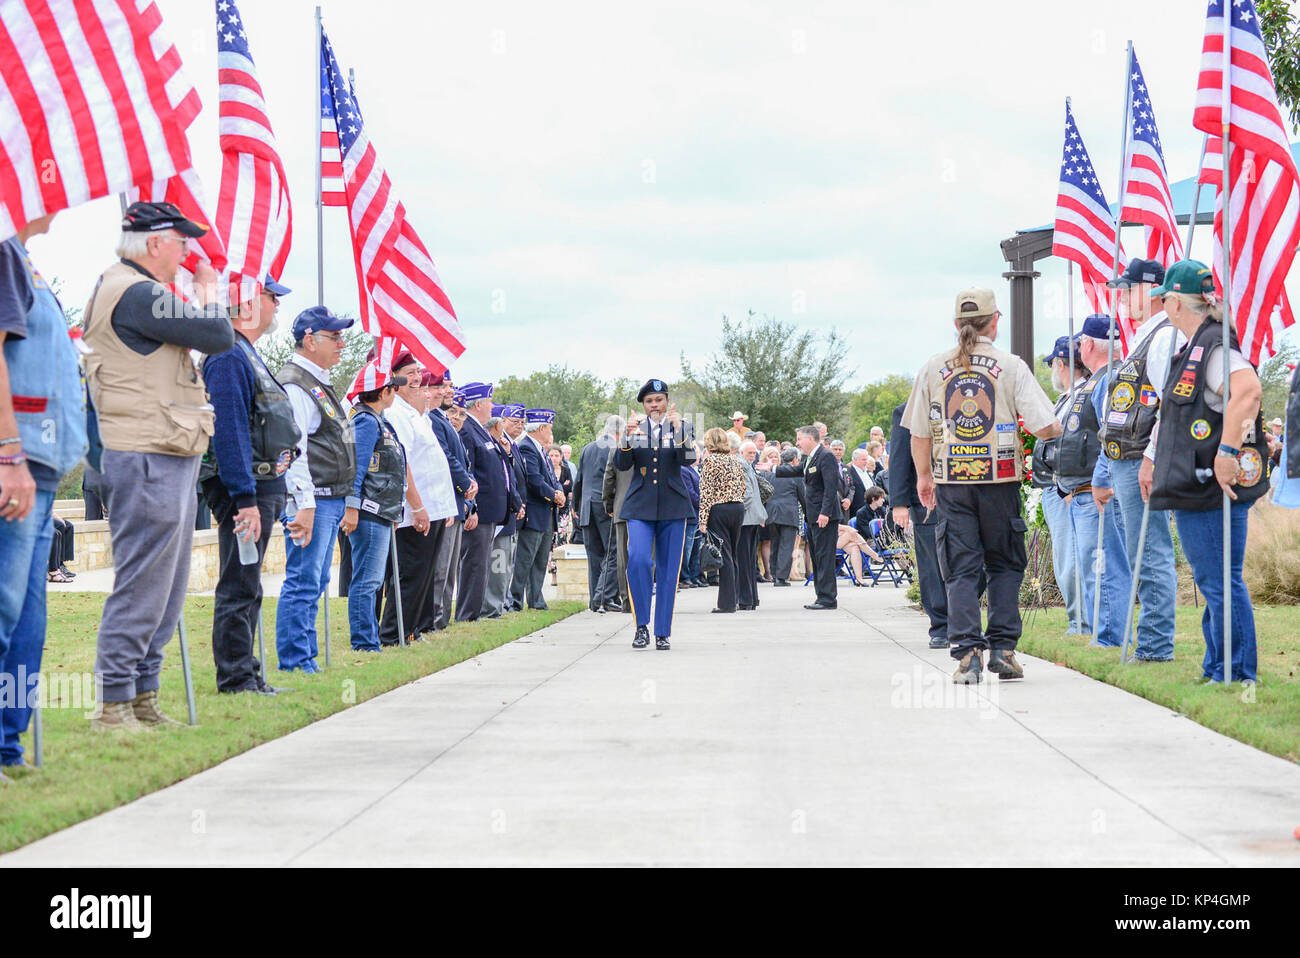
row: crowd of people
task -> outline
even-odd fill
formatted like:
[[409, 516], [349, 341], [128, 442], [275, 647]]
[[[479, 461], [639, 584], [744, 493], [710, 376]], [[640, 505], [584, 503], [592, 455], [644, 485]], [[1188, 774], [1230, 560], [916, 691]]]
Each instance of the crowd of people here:
[[[933, 647], [951, 651], [957, 683], [980, 682], [985, 664], [1002, 679], [1021, 678], [1019, 592], [1027, 559], [1020, 487], [1027, 474], [1040, 487], [1070, 628], [1103, 646], [1121, 645], [1133, 580], [1142, 606], [1134, 631], [1137, 662], [1172, 660], [1175, 589], [1170, 515], [1206, 604], [1204, 678], [1223, 681], [1222, 490], [1232, 498], [1232, 680], [1255, 680], [1254, 624], [1241, 570], [1249, 506], [1269, 488], [1269, 468], [1285, 458], [1280, 419], [1264, 429], [1258, 376], [1231, 341], [1230, 399], [1223, 403], [1222, 322], [1210, 270], [1199, 263], [1133, 261], [1121, 280], [1137, 335], [1118, 363], [1110, 316], [1091, 316], [1046, 359], [1062, 397], [1053, 405], [1024, 361], [994, 346], [1000, 315], [991, 290], [965, 289], [956, 302], [957, 347], [937, 354], [919, 371], [909, 400], [895, 408], [887, 452], [881, 426], [851, 454], [816, 421], [781, 442], [747, 426], [743, 411], [697, 437], [658, 378], [641, 386], [638, 412], [610, 418], [577, 458], [553, 438], [554, 411], [498, 401], [489, 382], [452, 383], [449, 373], [422, 368], [411, 353], [369, 358], [342, 398], [330, 383], [350, 321], [319, 305], [300, 310], [291, 325], [294, 355], [273, 375], [256, 349], [290, 290], [269, 275], [250, 298], [231, 307], [218, 305], [216, 273], [199, 263], [190, 300], [171, 289], [190, 240], [205, 231], [170, 205], [138, 202], [125, 210], [115, 261], [102, 274], [89, 301], [78, 349], [57, 298], [29, 259], [26, 241], [49, 228], [51, 215], [28, 224], [0, 250], [0, 656], [5, 676], [39, 675], [46, 625], [45, 582], [69, 574], [72, 527], [51, 514], [58, 482], [80, 462], [109, 522], [116, 577], [99, 625], [95, 670], [100, 686], [94, 729], [133, 731], [176, 723], [157, 704], [164, 649], [176, 630], [186, 595], [198, 490], [217, 525], [220, 561], [211, 635], [217, 686], [222, 693], [277, 695], [253, 649], [262, 603], [262, 566], [277, 522], [284, 533], [285, 575], [274, 626], [279, 674], [320, 672], [316, 617], [339, 542], [351, 648], [365, 654], [425, 640], [451, 624], [547, 607], [543, 587], [555, 544], [570, 538], [586, 546], [590, 610], [634, 616], [633, 648], [669, 649], [675, 596], [682, 589], [715, 587], [718, 615], [757, 610], [762, 584], [815, 583], [809, 610], [835, 609], [841, 574], [858, 587], [874, 582], [908, 528]], [[29, 688], [0, 710], [0, 767], [21, 767], [32, 702]], [[1027, 471], [1020, 430], [1040, 439]]]

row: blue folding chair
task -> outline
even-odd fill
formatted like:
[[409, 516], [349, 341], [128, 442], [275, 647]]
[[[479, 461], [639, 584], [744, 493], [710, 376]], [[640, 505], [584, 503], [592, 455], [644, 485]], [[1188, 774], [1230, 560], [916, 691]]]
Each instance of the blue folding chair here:
[[905, 580], [910, 584], [912, 580], [910, 569], [901, 568], [899, 563], [908, 564], [910, 557], [905, 543], [885, 534], [883, 519], [875, 518], [870, 521], [868, 530], [871, 548], [881, 558], [878, 564], [872, 564], [869, 556], [864, 556], [866, 567], [870, 572], [873, 584], [877, 584], [882, 575], [888, 576], [896, 588]]
[[[853, 582], [855, 586], [859, 584], [857, 577], [854, 573], [846, 552], [837, 548], [836, 553], [836, 578], [846, 578]], [[805, 581], [805, 586], [813, 582], [814, 577], [810, 569]], [[867, 555], [863, 554], [864, 572], [869, 568]], [[856, 530], [856, 519], [850, 519], [848, 524]]]

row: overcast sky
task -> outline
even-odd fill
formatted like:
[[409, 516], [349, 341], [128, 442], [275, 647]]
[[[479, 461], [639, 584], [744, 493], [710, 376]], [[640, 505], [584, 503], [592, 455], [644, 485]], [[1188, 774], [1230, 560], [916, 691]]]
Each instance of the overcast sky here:
[[[491, 2], [456, 5], [398, 0], [324, 3], [324, 24], [343, 67], [353, 67], [370, 136], [435, 263], [465, 331], [469, 349], [453, 370], [462, 381], [524, 374], [558, 360], [608, 376], [677, 378], [680, 352], [700, 362], [719, 345], [720, 317], [754, 310], [847, 336], [857, 385], [896, 371], [911, 375], [928, 355], [951, 344], [954, 293], [966, 285], [991, 285], [1004, 312], [1010, 307], [999, 240], [1053, 220], [1067, 94], [1109, 200], [1117, 199], [1126, 40], [1133, 39], [1151, 92], [1171, 180], [1194, 174], [1202, 137], [1191, 125], [1205, 6], [1203, 0], [1154, 3], [924, 2], [762, 3]], [[296, 290], [281, 307], [280, 326], [316, 299], [314, 2], [242, 0], [240, 7], [287, 169], [294, 206], [294, 246], [282, 281]], [[119, 215], [116, 199], [105, 199], [59, 216], [50, 235], [31, 243], [38, 267], [63, 281], [66, 303], [81, 306], [112, 251]], [[191, 131], [194, 158], [212, 199], [219, 181], [213, 8], [206, 0], [157, 0], [205, 107]], [[344, 210], [325, 210], [325, 302], [356, 314], [357, 298]], [[1049, 258], [1037, 283], [1036, 347], [1044, 353], [1065, 328], [1065, 264]], [[1140, 229], [1124, 232], [1130, 252], [1141, 251]], [[1208, 259], [1207, 228], [1193, 253]], [[1080, 290], [1075, 315], [1088, 313]]]

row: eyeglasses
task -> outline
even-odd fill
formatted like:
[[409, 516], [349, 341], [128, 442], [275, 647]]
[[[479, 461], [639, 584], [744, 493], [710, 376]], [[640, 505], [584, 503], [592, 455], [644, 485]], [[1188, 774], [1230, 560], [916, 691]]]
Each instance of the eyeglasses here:
[[310, 335], [319, 338], [327, 339], [336, 344], [340, 344], [343, 339], [343, 335], [340, 333], [328, 333], [314, 332]]

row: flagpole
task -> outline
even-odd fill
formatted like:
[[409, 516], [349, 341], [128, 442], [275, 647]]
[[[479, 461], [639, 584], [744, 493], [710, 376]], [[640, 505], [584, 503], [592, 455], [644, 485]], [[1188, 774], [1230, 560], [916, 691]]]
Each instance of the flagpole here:
[[[1231, 228], [1230, 173], [1232, 13], [1229, 5], [1225, 1], [1223, 8], [1222, 118], [1223, 142], [1222, 200], [1223, 218], [1222, 246], [1223, 250], [1223, 296], [1222, 329], [1223, 380], [1223, 422], [1226, 426], [1230, 395], [1230, 356], [1232, 321], [1231, 312]], [[1226, 689], [1232, 682], [1232, 644], [1231, 515], [1231, 498], [1226, 488], [1223, 493], [1223, 576], [1224, 684]]]
[[[322, 122], [320, 94], [318, 90], [316, 98], [315, 116], [316, 122], [316, 135], [314, 151], [315, 180], [316, 186], [315, 195], [317, 215], [317, 281], [318, 305], [324, 306], [323, 223], [321, 148]], [[331, 665], [331, 628], [328, 583], [323, 591], [323, 599], [325, 663], [327, 667]], [[321, 8], [318, 4], [315, 9], [316, 55], [315, 65], [318, 75], [321, 70], [322, 58], [322, 37]]]
[[[318, 93], [316, 99], [315, 117], [316, 121], [315, 169], [317, 224], [317, 279], [318, 305], [324, 306], [323, 229], [323, 219], [321, 149], [322, 125], [320, 94]], [[322, 39], [321, 6], [315, 7], [316, 58], [315, 62], [317, 72], [321, 70]]]
[[1199, 211], [1199, 198], [1201, 194], [1201, 178], [1208, 146], [1208, 133], [1203, 136], [1202, 148], [1197, 168], [1197, 179], [1185, 246], [1184, 257], [1189, 259], [1192, 257], [1191, 246]]
[[[1113, 259], [1113, 282], [1118, 281], [1120, 274], [1119, 269], [1124, 200], [1127, 180], [1127, 155], [1132, 99], [1132, 82], [1134, 63], [1133, 45], [1131, 39], [1127, 45], [1125, 80], [1125, 98], [1121, 144], [1121, 154], [1118, 206], [1115, 223], [1115, 241]], [[1092, 625], [1094, 638], [1098, 633], [1100, 613], [1102, 579], [1104, 568], [1104, 508], [1093, 496], [1097, 506], [1098, 526], [1094, 565], [1095, 575], [1093, 620]], [[1107, 383], [1109, 387], [1113, 373], [1115, 339], [1119, 292], [1117, 291], [1110, 311], [1108, 333]], [[1099, 425], [1099, 441], [1104, 451], [1108, 423], [1103, 419]]]
[[[1067, 301], [1068, 335], [1067, 347], [1068, 353], [1068, 390], [1067, 411], [1073, 405], [1077, 380], [1075, 369], [1075, 348], [1074, 337], [1075, 333], [1073, 260], [1067, 260]], [[1080, 616], [1083, 609], [1083, 600], [1082, 585], [1083, 571], [1076, 560], [1075, 590], [1076, 608]], [[1071, 543], [1072, 548], [1077, 550], [1077, 543]], [[1069, 624], [1067, 612], [1067, 629]], [[1069, 104], [1069, 98], [1067, 98], [1067, 108]], [[1078, 625], [1082, 627], [1081, 620]]]

